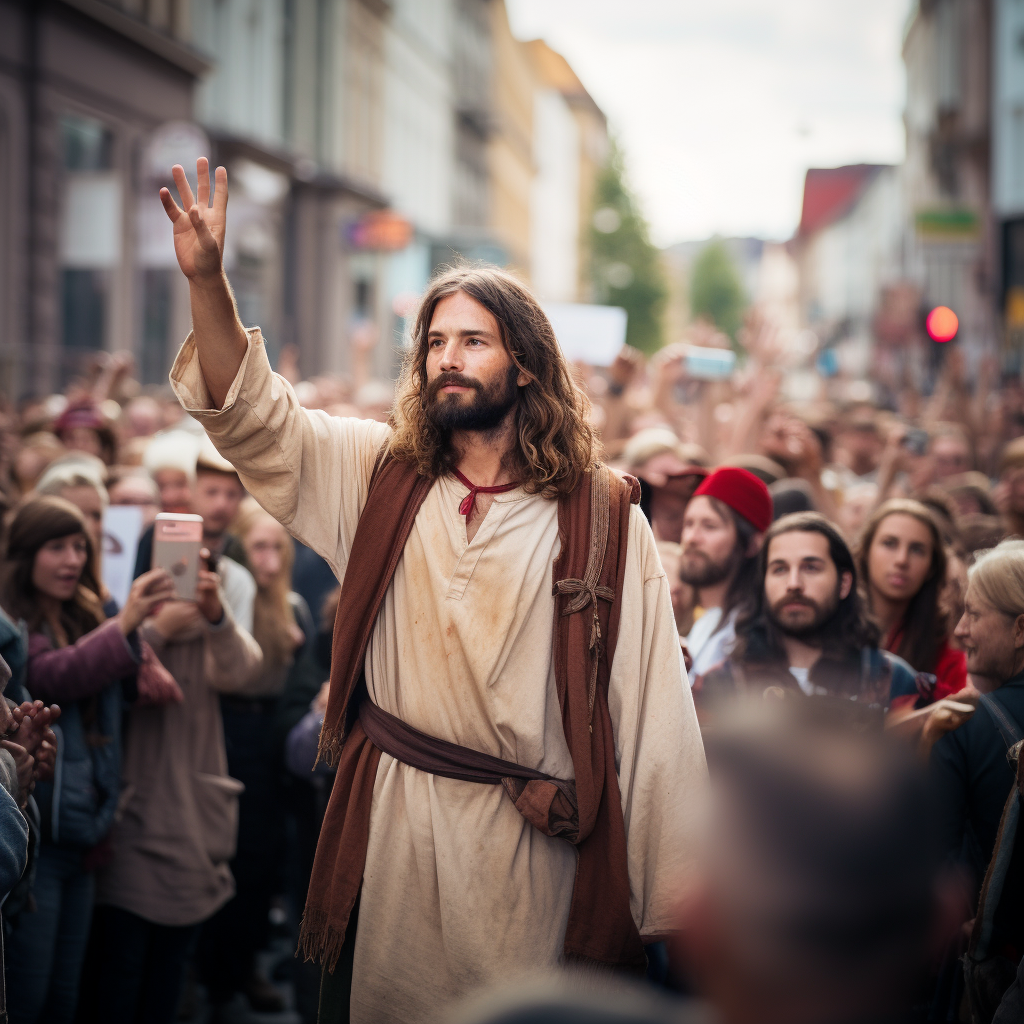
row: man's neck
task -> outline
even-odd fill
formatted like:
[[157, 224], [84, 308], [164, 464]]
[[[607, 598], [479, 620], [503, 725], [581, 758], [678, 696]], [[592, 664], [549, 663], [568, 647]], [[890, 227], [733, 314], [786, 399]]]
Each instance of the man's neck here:
[[876, 623], [881, 631], [883, 643], [887, 640], [895, 629], [899, 627], [903, 620], [909, 604], [909, 600], [893, 600], [885, 597], [876, 588], [871, 587], [871, 611]]
[[711, 586], [699, 587], [699, 604], [706, 611], [713, 608], [723, 608], [731, 585], [733, 581], [731, 577], [722, 582]]
[[820, 657], [822, 652], [820, 647], [811, 646], [798, 638], [782, 633], [782, 640], [786, 653], [788, 665], [792, 668], [802, 668], [811, 669]]
[[461, 431], [453, 433], [452, 444], [457, 454], [456, 468], [475, 485], [484, 487], [497, 486], [514, 482], [505, 463], [505, 458], [511, 447], [513, 418], [510, 414], [498, 427], [490, 431]]

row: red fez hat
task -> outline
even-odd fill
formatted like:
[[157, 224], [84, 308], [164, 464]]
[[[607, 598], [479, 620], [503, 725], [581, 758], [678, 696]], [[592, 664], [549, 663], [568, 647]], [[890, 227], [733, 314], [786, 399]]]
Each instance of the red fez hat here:
[[773, 504], [770, 492], [764, 482], [752, 473], [739, 467], [722, 467], [711, 473], [695, 490], [693, 496], [704, 495], [720, 500], [745, 519], [759, 532], [765, 532], [772, 523]]

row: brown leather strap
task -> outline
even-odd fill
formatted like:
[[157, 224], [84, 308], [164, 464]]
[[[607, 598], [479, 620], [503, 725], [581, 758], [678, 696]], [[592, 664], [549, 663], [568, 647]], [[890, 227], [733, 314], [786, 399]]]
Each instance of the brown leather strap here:
[[366, 697], [359, 706], [359, 720], [367, 737], [373, 745], [410, 767], [439, 776], [476, 783], [502, 785], [518, 809], [529, 822], [545, 834], [574, 841], [580, 831], [575, 786], [571, 780], [560, 780], [544, 773], [492, 755], [425, 734], [385, 711]]

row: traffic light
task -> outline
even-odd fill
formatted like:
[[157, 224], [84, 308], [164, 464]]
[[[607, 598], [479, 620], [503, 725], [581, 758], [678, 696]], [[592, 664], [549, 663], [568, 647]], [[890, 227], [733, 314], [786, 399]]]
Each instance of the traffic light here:
[[959, 323], [958, 318], [953, 310], [945, 306], [937, 306], [928, 313], [925, 322], [925, 328], [928, 335], [934, 342], [945, 343], [953, 340], [958, 332]]

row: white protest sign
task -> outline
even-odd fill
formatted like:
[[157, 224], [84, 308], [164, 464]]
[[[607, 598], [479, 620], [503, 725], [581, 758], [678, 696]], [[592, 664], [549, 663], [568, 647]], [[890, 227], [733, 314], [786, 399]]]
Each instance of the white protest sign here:
[[104, 511], [102, 528], [103, 533], [102, 574], [104, 583], [120, 607], [124, 606], [132, 584], [139, 540], [143, 525], [143, 510], [136, 506], [110, 506]]
[[626, 342], [627, 314], [625, 309], [610, 306], [568, 303], [550, 303], [543, 306], [564, 355], [571, 362], [582, 362], [595, 366], [610, 366]]

